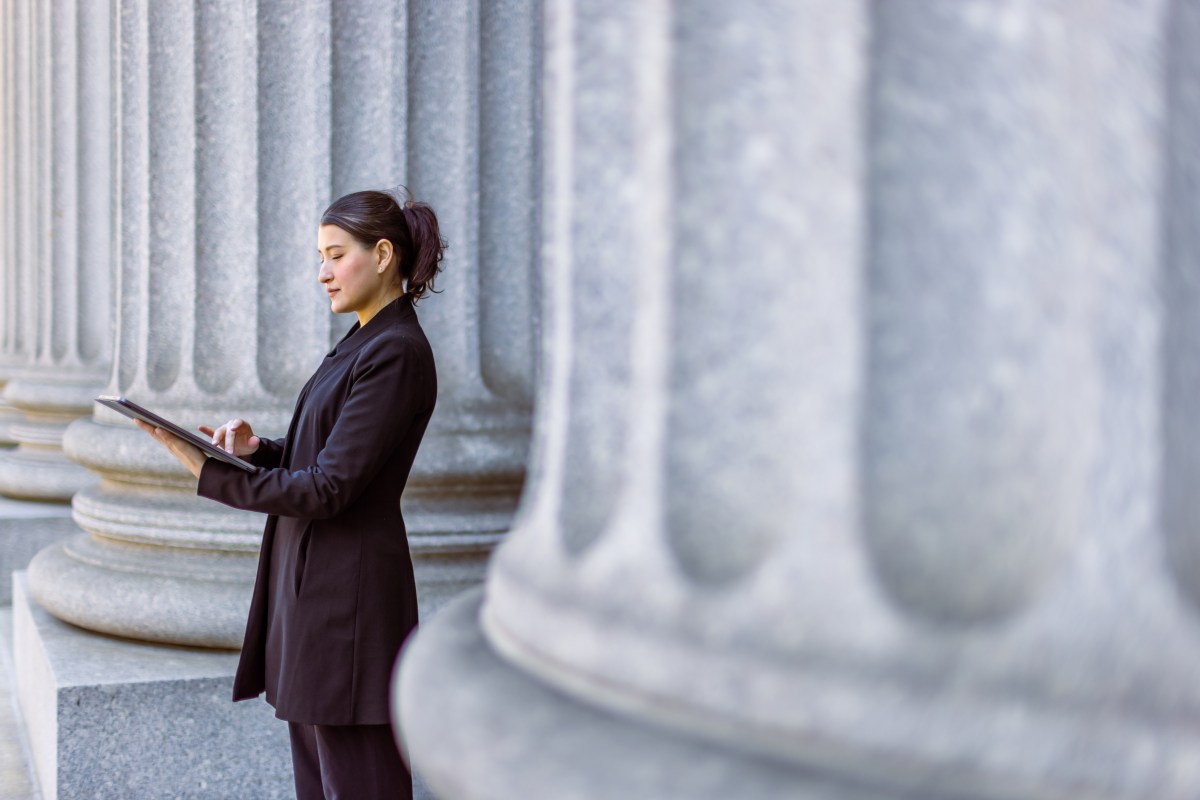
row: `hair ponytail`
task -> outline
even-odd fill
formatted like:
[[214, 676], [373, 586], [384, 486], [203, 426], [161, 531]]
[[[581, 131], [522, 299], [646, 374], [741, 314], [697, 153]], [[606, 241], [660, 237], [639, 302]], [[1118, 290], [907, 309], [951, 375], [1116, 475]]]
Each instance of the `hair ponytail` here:
[[431, 207], [424, 203], [414, 201], [407, 188], [401, 187], [404, 199], [400, 201], [391, 193], [376, 191], [361, 191], [346, 195], [333, 202], [322, 216], [320, 225], [331, 224], [343, 229], [365, 247], [373, 247], [384, 238], [392, 243], [398, 266], [396, 274], [407, 282], [405, 292], [414, 302], [435, 291], [434, 284], [437, 274], [442, 270], [441, 263], [447, 243], [441, 238], [437, 219]]
[[403, 205], [402, 212], [409, 231], [412, 243], [412, 258], [407, 270], [407, 292], [415, 301], [425, 296], [429, 292], [435, 292], [434, 283], [437, 275], [442, 268], [440, 263], [447, 244], [441, 237], [437, 219], [432, 209], [427, 204], [409, 199]]

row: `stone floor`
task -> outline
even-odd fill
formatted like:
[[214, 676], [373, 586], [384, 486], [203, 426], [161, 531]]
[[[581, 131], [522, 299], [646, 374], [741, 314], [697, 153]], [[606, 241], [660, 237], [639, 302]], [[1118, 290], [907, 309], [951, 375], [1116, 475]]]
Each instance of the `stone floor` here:
[[0, 611], [0, 800], [39, 800], [40, 794], [36, 787], [30, 764], [28, 747], [18, 721], [18, 714], [14, 689], [14, 674], [12, 656], [12, 612], [10, 607], [2, 607]]

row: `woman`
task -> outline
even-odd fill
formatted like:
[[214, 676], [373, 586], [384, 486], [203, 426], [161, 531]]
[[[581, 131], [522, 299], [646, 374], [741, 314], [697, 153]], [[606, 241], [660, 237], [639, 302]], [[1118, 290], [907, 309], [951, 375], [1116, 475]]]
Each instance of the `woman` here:
[[319, 279], [336, 313], [354, 312], [359, 320], [329, 354], [301, 391], [286, 438], [273, 441], [257, 437], [248, 423], [235, 419], [217, 428], [200, 427], [215, 443], [263, 468], [254, 475], [216, 460], [160, 428], [138, 423], [168, 448], [199, 479], [198, 493], [227, 505], [268, 513], [245, 639], [234, 684], [234, 701], [262, 694], [289, 726], [298, 799], [412, 797], [411, 779], [399, 755], [388, 724], [388, 684], [394, 657], [417, 621], [415, 585], [399, 500], [437, 397], [434, 359], [413, 307], [432, 287], [444, 249], [435, 215], [428, 206], [408, 200], [402, 206], [387, 193], [368, 191], [342, 196], [323, 213], [318, 233]]

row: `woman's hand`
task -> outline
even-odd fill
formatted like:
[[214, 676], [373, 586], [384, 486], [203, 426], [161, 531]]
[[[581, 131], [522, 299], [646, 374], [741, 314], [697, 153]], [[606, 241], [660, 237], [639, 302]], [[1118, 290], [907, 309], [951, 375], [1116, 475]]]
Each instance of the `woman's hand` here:
[[198, 426], [200, 431], [211, 437], [213, 445], [221, 447], [230, 454], [240, 457], [252, 454], [259, 448], [260, 438], [254, 435], [250, 424], [240, 419], [233, 419], [215, 430], [207, 426]]
[[207, 458], [200, 449], [172, 434], [167, 430], [153, 426], [141, 420], [135, 420], [137, 425], [152, 436], [167, 448], [193, 476], [199, 478], [203, 466]]

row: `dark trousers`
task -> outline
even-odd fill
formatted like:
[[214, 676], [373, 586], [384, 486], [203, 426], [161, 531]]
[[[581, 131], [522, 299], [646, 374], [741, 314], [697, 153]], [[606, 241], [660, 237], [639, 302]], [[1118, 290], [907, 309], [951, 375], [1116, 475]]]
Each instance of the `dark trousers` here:
[[332, 726], [289, 723], [293, 767], [298, 800], [411, 800], [413, 795], [411, 776], [399, 753], [389, 725]]

